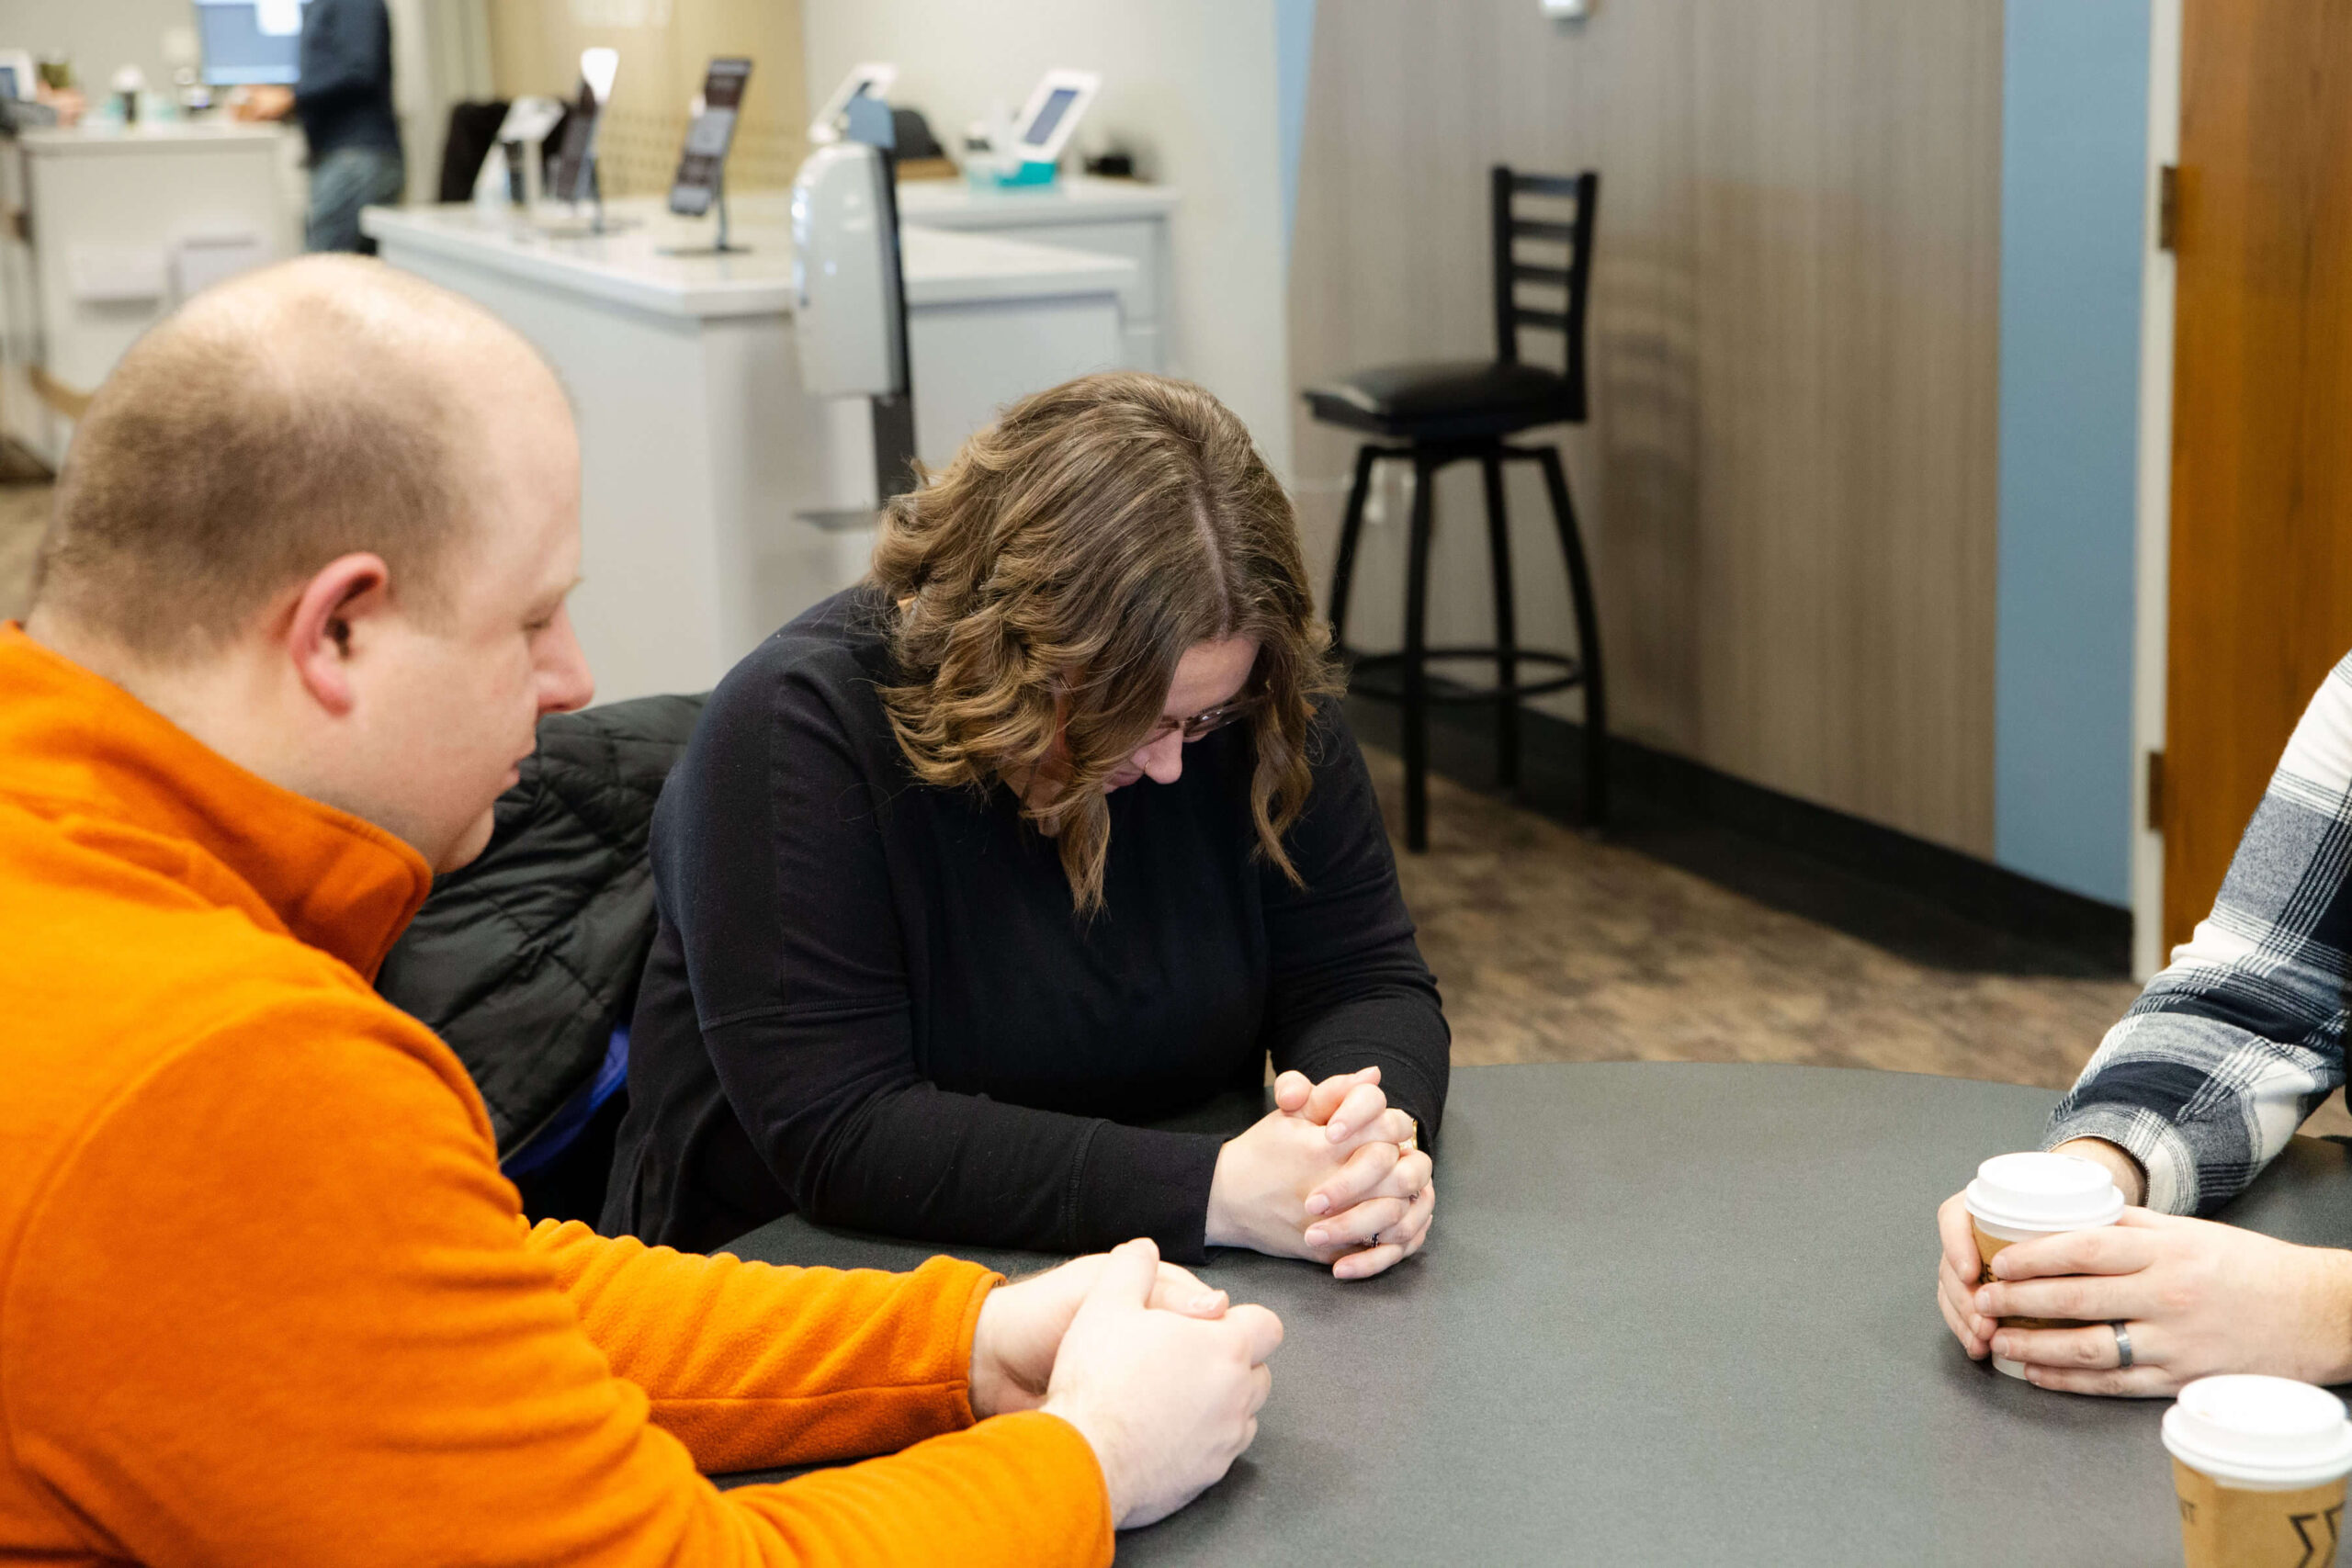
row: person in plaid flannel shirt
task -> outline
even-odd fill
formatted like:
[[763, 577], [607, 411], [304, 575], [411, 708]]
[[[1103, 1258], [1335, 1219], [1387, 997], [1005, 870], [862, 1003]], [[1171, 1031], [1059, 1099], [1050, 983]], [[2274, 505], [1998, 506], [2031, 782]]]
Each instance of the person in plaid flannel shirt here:
[[[2352, 1381], [2352, 1251], [2292, 1246], [2205, 1219], [2240, 1192], [2286, 1145], [2300, 1124], [2346, 1081], [2346, 992], [2352, 986], [2352, 655], [2332, 670], [2304, 714], [2243, 838], [2212, 911], [2109, 1033], [2053, 1115], [2043, 1146], [2107, 1166], [2131, 1204], [2120, 1224], [2006, 1247], [1984, 1282], [1970, 1219], [1959, 1194], [1941, 1205], [1939, 1302], [1948, 1325], [1973, 1359], [1990, 1353], [2024, 1362], [2031, 1382], [2075, 1392], [2153, 1397], [2211, 1372], [2267, 1372], [2324, 1384]], [[1995, 1320], [2008, 1314], [2082, 1321], [2083, 1327], [2001, 1328]]]

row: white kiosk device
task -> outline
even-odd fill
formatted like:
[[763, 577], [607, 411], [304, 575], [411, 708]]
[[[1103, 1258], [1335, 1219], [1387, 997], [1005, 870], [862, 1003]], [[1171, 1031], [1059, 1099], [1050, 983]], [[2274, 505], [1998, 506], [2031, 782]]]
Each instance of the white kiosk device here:
[[[865, 397], [870, 400], [877, 502], [911, 488], [915, 456], [910, 366], [898, 216], [891, 116], [886, 101], [865, 95], [851, 95], [846, 138], [814, 151], [799, 168], [792, 191], [794, 333], [805, 390], [822, 397]], [[804, 514], [828, 530], [873, 525], [873, 513]]]
[[845, 140], [813, 151], [798, 171], [791, 198], [796, 337], [804, 389], [820, 396], [882, 396], [905, 389], [894, 216], [884, 183], [888, 172], [877, 148]]
[[842, 122], [852, 100], [861, 97], [885, 99], [899, 73], [896, 65], [888, 62], [865, 62], [854, 67], [831, 93], [810, 122], [808, 134], [812, 146], [827, 146], [842, 141]]
[[1060, 155], [1100, 88], [1102, 78], [1099, 73], [1069, 69], [1048, 70], [1012, 122], [1003, 146], [996, 148], [995, 184], [1007, 186], [1039, 186], [1052, 183]]

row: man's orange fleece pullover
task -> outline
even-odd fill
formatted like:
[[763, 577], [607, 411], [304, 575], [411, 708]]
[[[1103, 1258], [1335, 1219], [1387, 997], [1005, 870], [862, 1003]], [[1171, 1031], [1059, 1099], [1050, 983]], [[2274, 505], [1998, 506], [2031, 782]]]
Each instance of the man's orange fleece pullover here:
[[[429, 868], [394, 837], [240, 770], [129, 695], [9, 627], [0, 628], [0, 1558], [175, 1564], [1108, 1563], [1114, 1537], [1100, 1468], [1074, 1428], [1042, 1413], [974, 1422], [966, 1387], [977, 1316], [995, 1275], [942, 1259], [908, 1275], [780, 1269], [600, 1238], [580, 1224], [527, 1226], [498, 1167], [486, 1112], [458, 1059], [428, 1031], [374, 995], [369, 978], [428, 890]], [[723, 1495], [699, 1473], [899, 1450], [898, 1456]]]

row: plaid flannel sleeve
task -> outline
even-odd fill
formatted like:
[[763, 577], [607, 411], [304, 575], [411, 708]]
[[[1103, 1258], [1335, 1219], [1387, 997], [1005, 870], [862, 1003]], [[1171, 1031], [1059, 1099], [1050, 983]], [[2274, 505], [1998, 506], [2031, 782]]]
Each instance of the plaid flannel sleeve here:
[[2352, 655], [2329, 674], [2303, 715], [2237, 850], [2213, 909], [2106, 1038], [2052, 1117], [2044, 1147], [2084, 1135], [2106, 1139], [2130, 1151], [2148, 1171], [2148, 1207], [2176, 1213], [2212, 1213], [2245, 1187], [2345, 1077], [2346, 997], [2352, 945]]

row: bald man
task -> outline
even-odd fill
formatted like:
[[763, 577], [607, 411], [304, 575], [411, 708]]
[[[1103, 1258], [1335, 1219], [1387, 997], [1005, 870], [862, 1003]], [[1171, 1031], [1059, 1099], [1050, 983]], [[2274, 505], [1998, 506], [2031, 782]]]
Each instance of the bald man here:
[[[520, 339], [452, 298], [361, 260], [317, 258], [247, 276], [203, 297], [133, 346], [76, 429], [28, 623], [0, 632], [0, 1559], [151, 1563], [1108, 1562], [1114, 1528], [1164, 1515], [1219, 1476], [1252, 1437], [1279, 1325], [1130, 1246], [1018, 1284], [944, 1258], [906, 1276], [773, 1269], [526, 1223], [498, 1167], [485, 1110], [452, 1054], [368, 984], [433, 877], [477, 855], [540, 716], [586, 703], [591, 684], [563, 605], [580, 562], [576, 438], [554, 379]], [[890, 1453], [894, 1458], [722, 1495], [697, 1472]]]

